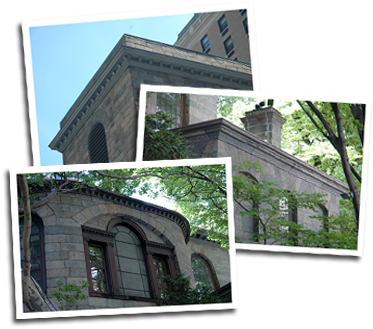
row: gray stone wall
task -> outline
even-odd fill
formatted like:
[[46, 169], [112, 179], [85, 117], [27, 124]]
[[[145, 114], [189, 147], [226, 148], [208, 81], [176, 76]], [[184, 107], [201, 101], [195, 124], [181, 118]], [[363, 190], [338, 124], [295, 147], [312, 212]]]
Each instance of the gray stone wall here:
[[187, 99], [189, 102], [189, 120], [188, 124], [192, 124], [197, 123], [202, 121], [206, 121], [216, 119], [217, 96], [211, 95], [205, 95], [187, 94]]
[[[329, 215], [339, 216], [339, 194], [347, 191], [348, 187], [344, 184], [274, 146], [260, 139], [254, 135], [232, 124], [223, 118], [211, 121], [200, 123], [182, 128], [183, 135], [194, 147], [193, 152], [197, 158], [210, 157], [232, 157], [233, 166], [245, 159], [258, 160], [263, 166], [263, 173], [250, 173], [259, 181], [265, 180], [278, 183], [281, 188], [291, 191], [326, 194], [326, 207]], [[235, 234], [237, 242], [246, 243], [252, 243], [253, 224], [250, 218], [243, 218], [239, 213], [243, 210], [235, 204]], [[304, 224], [311, 229], [319, 229], [319, 222], [309, 217], [309, 212], [299, 209], [298, 214], [298, 223]]]
[[[216, 118], [217, 96], [207, 95], [186, 94], [186, 124], [193, 124], [202, 121], [206, 121], [211, 120]], [[157, 100], [157, 93], [153, 92], [148, 92], [146, 99], [146, 113], [154, 114], [156, 110]]]
[[[43, 222], [44, 226], [47, 286], [47, 295], [51, 297], [51, 292], [56, 290], [58, 280], [62, 281], [64, 285], [68, 283], [78, 284], [82, 280], [87, 281], [87, 274], [82, 232], [82, 225], [106, 231], [108, 224], [112, 218], [127, 215], [131, 216], [144, 231], [148, 240], [163, 244], [165, 244], [164, 237], [173, 244], [177, 269], [189, 276], [192, 276], [189, 251], [186, 246], [185, 238], [179, 226], [174, 222], [156, 214], [113, 203], [107, 200], [88, 195], [73, 193], [56, 195], [52, 200], [37, 211]], [[78, 301], [75, 308], [80, 309], [150, 306], [149, 302], [129, 300], [122, 300], [106, 298], [89, 297], [84, 301]], [[52, 297], [54, 304], [59, 305], [56, 299]], [[88, 296], [87, 288], [82, 292]]]
[[134, 161], [136, 154], [137, 122], [137, 110], [135, 103], [129, 69], [127, 69], [122, 75], [111, 89], [85, 124], [79, 131], [75, 137], [63, 153], [63, 160], [64, 164], [75, 164], [90, 163], [88, 148], [88, 141], [91, 130], [98, 121], [103, 124], [105, 128], [106, 140], [108, 150], [109, 162], [130, 161]]

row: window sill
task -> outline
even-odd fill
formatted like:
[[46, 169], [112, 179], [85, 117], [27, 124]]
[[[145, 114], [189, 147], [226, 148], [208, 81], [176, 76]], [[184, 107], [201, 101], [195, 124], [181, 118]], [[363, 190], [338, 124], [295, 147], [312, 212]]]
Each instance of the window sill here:
[[112, 299], [129, 300], [134, 300], [139, 301], [150, 302], [154, 303], [155, 301], [155, 299], [154, 298], [135, 296], [118, 295], [114, 294], [106, 293], [101, 293], [94, 291], [90, 291], [89, 293], [89, 297], [108, 298]]
[[228, 26], [225, 30], [221, 31], [221, 36], [224, 36], [228, 31]]
[[225, 56], [228, 58], [230, 58], [234, 53], [234, 49], [233, 49]]

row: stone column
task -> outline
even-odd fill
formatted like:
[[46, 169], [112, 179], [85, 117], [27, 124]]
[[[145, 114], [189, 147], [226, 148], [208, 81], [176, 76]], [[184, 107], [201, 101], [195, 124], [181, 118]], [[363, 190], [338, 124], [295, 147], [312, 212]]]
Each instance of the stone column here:
[[245, 112], [245, 117], [241, 119], [245, 126], [245, 130], [249, 131], [249, 132], [254, 134], [258, 137], [279, 148], [281, 148], [281, 130], [282, 126], [286, 121], [281, 115], [279, 111], [272, 107], [268, 107], [264, 108], [260, 108]]

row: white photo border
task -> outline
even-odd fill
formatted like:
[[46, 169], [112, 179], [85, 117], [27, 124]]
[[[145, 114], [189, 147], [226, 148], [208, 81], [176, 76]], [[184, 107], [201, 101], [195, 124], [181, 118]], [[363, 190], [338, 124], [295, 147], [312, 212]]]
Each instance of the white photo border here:
[[219, 95], [230, 96], [288, 100], [293, 99], [346, 103], [357, 103], [366, 105], [366, 112], [364, 138], [364, 153], [362, 175], [360, 217], [358, 237], [358, 250], [330, 249], [290, 246], [273, 246], [254, 244], [235, 243], [236, 249], [277, 252], [304, 253], [326, 255], [353, 256], [362, 256], [365, 224], [367, 203], [367, 194], [368, 170], [370, 154], [371, 124], [372, 126], [371, 101], [365, 98], [349, 97], [330, 97], [302, 94], [281, 93], [281, 94], [270, 92], [240, 91], [224, 89], [195, 88], [185, 87], [163, 86], [157, 86], [142, 84], [140, 91], [140, 100], [138, 124], [137, 152], [136, 161], [142, 161], [144, 134], [144, 128], [146, 105], [146, 94], [149, 92], [164, 92], [203, 95]]

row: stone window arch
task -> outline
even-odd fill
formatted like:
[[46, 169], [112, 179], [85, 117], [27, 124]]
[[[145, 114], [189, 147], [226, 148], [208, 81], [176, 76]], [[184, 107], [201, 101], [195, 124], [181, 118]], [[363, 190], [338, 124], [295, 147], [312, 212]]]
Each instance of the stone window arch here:
[[170, 275], [175, 272], [175, 266], [173, 253], [174, 247], [168, 243], [164, 245], [148, 240], [142, 228], [133, 220], [120, 218], [116, 218], [111, 220], [107, 227], [107, 231], [103, 231], [88, 227], [82, 227], [87, 270], [87, 275], [90, 286], [89, 291], [91, 297], [100, 297], [124, 299], [149, 300], [149, 298], [162, 297], [162, 287], [161, 280], [166, 275]]
[[[257, 215], [253, 215], [249, 217], [252, 221], [252, 231], [253, 241], [255, 242], [259, 242], [259, 235], [260, 231], [259, 224], [259, 219]], [[248, 184], [256, 184], [260, 182], [249, 172], [247, 171], [241, 171], [238, 173], [246, 176], [248, 180], [247, 181]], [[253, 200], [250, 200], [253, 209], [259, 210], [259, 206], [258, 203]]]
[[[46, 293], [46, 270], [45, 259], [44, 236], [44, 226], [41, 218], [37, 214], [31, 213], [32, 221], [30, 239], [30, 245], [31, 267], [31, 275], [40, 286], [44, 293]], [[22, 217], [19, 221], [20, 241], [21, 263], [21, 267], [23, 270], [23, 243], [24, 221]]]
[[88, 140], [88, 148], [90, 160], [90, 163], [108, 163], [109, 161], [106, 138], [105, 129], [102, 123], [98, 122], [92, 128], [89, 135]]
[[198, 253], [194, 253], [191, 257], [191, 263], [193, 274], [195, 280], [196, 286], [200, 283], [204, 284], [205, 286], [209, 288], [214, 291], [220, 288], [219, 283], [213, 266], [211, 262], [207, 257], [203, 255]]

